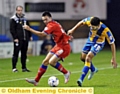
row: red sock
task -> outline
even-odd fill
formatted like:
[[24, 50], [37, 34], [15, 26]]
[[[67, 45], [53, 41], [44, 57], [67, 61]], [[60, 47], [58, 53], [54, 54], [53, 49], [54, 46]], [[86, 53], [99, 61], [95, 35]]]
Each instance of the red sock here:
[[45, 72], [46, 72], [47, 66], [42, 65], [39, 69], [38, 72], [38, 73], [35, 79], [36, 82], [39, 82], [40, 79]]
[[64, 74], [66, 74], [68, 72], [62, 65], [62, 63], [61, 65], [58, 61], [57, 64], [53, 67], [60, 71]]

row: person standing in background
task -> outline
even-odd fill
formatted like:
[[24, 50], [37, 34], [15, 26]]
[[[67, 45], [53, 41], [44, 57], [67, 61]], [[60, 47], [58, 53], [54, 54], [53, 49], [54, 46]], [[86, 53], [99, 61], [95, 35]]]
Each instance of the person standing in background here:
[[44, 40], [41, 46], [41, 49], [40, 53], [41, 55], [45, 55], [53, 48], [55, 44], [54, 40], [53, 40], [51, 35], [47, 35]]
[[20, 50], [21, 52], [21, 60], [22, 68], [22, 72], [29, 72], [31, 71], [27, 69], [26, 66], [27, 53], [28, 45], [29, 40], [32, 40], [31, 33], [24, 29], [23, 28], [22, 26], [26, 24], [29, 25], [28, 22], [24, 16], [25, 16], [23, 13], [23, 7], [19, 5], [19, 6], [16, 7], [16, 11], [15, 15], [12, 16], [10, 20], [10, 32], [13, 38], [14, 46], [12, 61], [12, 71], [14, 72], [18, 72], [17, 68], [16, 67], [18, 59], [19, 53]]

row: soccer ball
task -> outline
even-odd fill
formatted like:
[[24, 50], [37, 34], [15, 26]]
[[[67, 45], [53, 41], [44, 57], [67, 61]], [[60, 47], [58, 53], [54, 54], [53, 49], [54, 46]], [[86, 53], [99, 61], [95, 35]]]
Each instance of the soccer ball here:
[[49, 77], [48, 81], [48, 85], [52, 87], [54, 87], [58, 86], [59, 82], [59, 79], [57, 77], [53, 76], [52, 76], [50, 77]]

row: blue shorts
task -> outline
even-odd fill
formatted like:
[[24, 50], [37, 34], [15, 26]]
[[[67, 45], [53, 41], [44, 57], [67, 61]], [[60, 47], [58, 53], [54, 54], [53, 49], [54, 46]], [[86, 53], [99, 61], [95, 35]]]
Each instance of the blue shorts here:
[[101, 50], [102, 50], [105, 44], [105, 42], [101, 44], [88, 41], [87, 41], [83, 48], [82, 52], [86, 54], [88, 54], [89, 50], [90, 51], [95, 55]]

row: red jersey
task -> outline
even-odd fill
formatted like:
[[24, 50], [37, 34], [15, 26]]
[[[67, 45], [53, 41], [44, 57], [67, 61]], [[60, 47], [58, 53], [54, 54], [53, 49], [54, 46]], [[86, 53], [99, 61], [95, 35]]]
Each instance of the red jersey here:
[[62, 27], [58, 22], [54, 21], [50, 21], [46, 26], [44, 30], [42, 31], [45, 32], [47, 34], [52, 34], [54, 40], [57, 45], [58, 45], [61, 44], [59, 45], [64, 44], [68, 44], [68, 41], [70, 38], [65, 32]]

